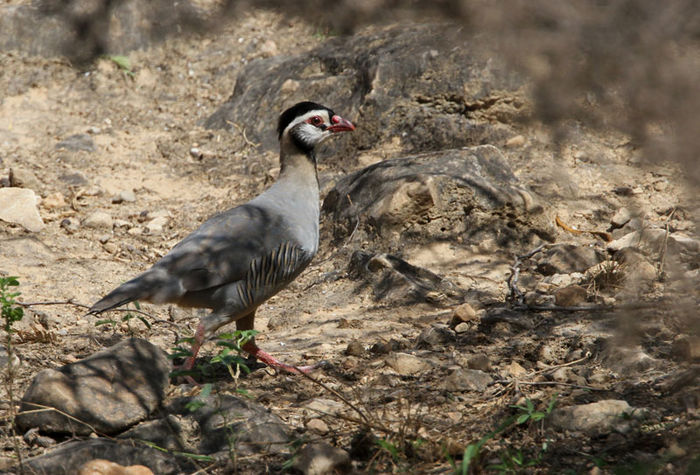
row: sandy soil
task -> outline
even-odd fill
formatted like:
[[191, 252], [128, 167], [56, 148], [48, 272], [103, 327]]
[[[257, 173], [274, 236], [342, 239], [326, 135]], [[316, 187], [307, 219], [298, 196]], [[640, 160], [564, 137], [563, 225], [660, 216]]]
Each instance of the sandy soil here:
[[[22, 365], [14, 382], [16, 394], [22, 394], [38, 371], [73, 362], [132, 334], [170, 350], [178, 337], [191, 336], [200, 312], [145, 305], [151, 329], [137, 319], [97, 326], [98, 317], [84, 316], [86, 307], [120, 283], [148, 267], [209, 215], [251, 198], [273, 180], [278, 169], [275, 153], [259, 154], [244, 136], [245, 123], [238, 124], [239, 134], [203, 129], [200, 125], [233, 91], [237, 66], [261, 55], [261, 45], [271, 38], [290, 38], [275, 44], [278, 54], [309, 49], [321, 41], [314, 27], [264, 12], [244, 17], [215, 36], [171, 37], [165, 43], [129, 53], [132, 74], [103, 58], [88, 70], [76, 70], [64, 61], [1, 52], [0, 61], [0, 177], [7, 177], [11, 168], [31, 172], [36, 178], [36, 191], [43, 199], [38, 208], [47, 227], [37, 234], [0, 221], [0, 274], [19, 276], [23, 302], [58, 304], [31, 306], [14, 339]], [[613, 313], [530, 313], [527, 325], [474, 326], [459, 340], [417, 351], [437, 369], [418, 376], [402, 376], [385, 368], [384, 355], [365, 351], [361, 356], [345, 355], [349, 343], [359, 339], [364, 347], [384, 343], [412, 351], [419, 333], [436, 323], [449, 323], [453, 309], [420, 304], [397, 307], [376, 302], [349, 279], [334, 280], [333, 271], [346, 268], [349, 249], [332, 249], [325, 241], [319, 255], [298, 281], [266, 303], [257, 314], [258, 344], [280, 358], [299, 364], [326, 359], [335, 367], [316, 376], [327, 386], [345, 395], [373, 420], [373, 433], [400, 448], [394, 458], [389, 449], [372, 452], [374, 445], [358, 442], [358, 415], [324, 417], [330, 433], [321, 435], [305, 428], [313, 414], [303, 406], [315, 398], [338, 400], [335, 395], [306, 379], [259, 370], [237, 383], [309, 439], [323, 439], [351, 451], [358, 469], [379, 472], [451, 471], [449, 460], [460, 457], [465, 446], [491, 431], [514, 410], [509, 406], [530, 399], [542, 409], [556, 392], [561, 406], [602, 399], [622, 399], [649, 410], [648, 420], [629, 437], [618, 434], [596, 437], [543, 431], [539, 425], [511, 429], [487, 444], [480, 463], [484, 467], [520, 450], [533, 460], [546, 439], [549, 449], [529, 471], [556, 473], [599, 473], [617, 467], [635, 474], [638, 462], [658, 474], [688, 469], [698, 450], [695, 379], [673, 391], [662, 388], [698, 367], [673, 355], [673, 342], [690, 321], [662, 305], [643, 310], [645, 327], [636, 330], [638, 340], [658, 364], [629, 378], [613, 375], [597, 339], [612, 336], [626, 323]], [[675, 169], [640, 167], [626, 138], [609, 135], [592, 144], [575, 138], [565, 150], [541, 148], [507, 152], [520, 179], [559, 208], [561, 217], [570, 225], [604, 229], [616, 208], [635, 205], [651, 213], [651, 220], [664, 225], [670, 210], [687, 200]], [[485, 392], [450, 393], [440, 387], [450, 367], [481, 353], [489, 357], [495, 376], [514, 360], [531, 372], [574, 361], [573, 351], [581, 360], [573, 366], [582, 383], [493, 385]], [[57, 148], [58, 143], [75, 134], [85, 134], [94, 144], [94, 152]], [[83, 221], [98, 210], [109, 214], [114, 226], [90, 228]], [[411, 261], [444, 273], [433, 253], [428, 248]], [[253, 474], [261, 462], [278, 472], [282, 461], [250, 459], [238, 467]], [[6, 420], [1, 441], [5, 463], [13, 457]], [[215, 381], [216, 391], [231, 392], [236, 385], [226, 376]], [[133, 189], [136, 201], [115, 203], [113, 196]], [[691, 217], [681, 218], [673, 216], [678, 229], [692, 231]], [[167, 218], [162, 230], [149, 231], [148, 224], [159, 215]], [[543, 358], [543, 348], [558, 347], [560, 360]], [[608, 193], [617, 186], [633, 189], [631, 197]], [[45, 450], [21, 444], [25, 457]], [[549, 142], [548, 133], [537, 129], [539, 144]], [[668, 289], [658, 285], [651, 293], [665, 295]], [[216, 351], [212, 343], [204, 347], [205, 356]], [[321, 174], [335, 172], [321, 163]], [[173, 395], [187, 390], [173, 385]], [[206, 473], [225, 473], [221, 467]], [[331, 105], [340, 113], [343, 104]], [[596, 324], [598, 333], [587, 331]]]

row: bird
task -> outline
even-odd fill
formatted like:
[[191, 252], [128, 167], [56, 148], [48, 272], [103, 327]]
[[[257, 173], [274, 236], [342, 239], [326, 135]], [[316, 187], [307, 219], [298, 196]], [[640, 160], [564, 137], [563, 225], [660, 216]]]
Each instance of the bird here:
[[[206, 308], [212, 311], [199, 320], [190, 352], [181, 369], [191, 370], [201, 346], [222, 326], [235, 321], [238, 330], [253, 330], [256, 308], [291, 282], [307, 267], [318, 250], [319, 240], [320, 195], [317, 168], [316, 147], [336, 133], [355, 131], [355, 125], [326, 106], [304, 100], [287, 109], [280, 115], [277, 130], [280, 146], [280, 171], [277, 180], [267, 189], [249, 201], [213, 216], [177, 244], [148, 270], [119, 286], [91, 306], [87, 314], [99, 314], [137, 300], [158, 304], [171, 303], [184, 307]], [[253, 338], [241, 347], [249, 355], [271, 367], [291, 373], [308, 373], [319, 365], [297, 367], [280, 361], [258, 347]]]

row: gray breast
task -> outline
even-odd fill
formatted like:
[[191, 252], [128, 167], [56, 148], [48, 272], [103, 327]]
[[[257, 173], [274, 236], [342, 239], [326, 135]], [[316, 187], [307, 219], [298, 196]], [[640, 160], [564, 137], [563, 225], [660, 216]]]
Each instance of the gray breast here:
[[306, 251], [297, 243], [287, 241], [277, 247], [267, 254], [257, 257], [251, 261], [245, 280], [240, 282], [237, 287], [238, 297], [245, 307], [252, 308], [258, 305], [276, 293], [296, 278], [303, 269], [307, 267], [314, 255]]

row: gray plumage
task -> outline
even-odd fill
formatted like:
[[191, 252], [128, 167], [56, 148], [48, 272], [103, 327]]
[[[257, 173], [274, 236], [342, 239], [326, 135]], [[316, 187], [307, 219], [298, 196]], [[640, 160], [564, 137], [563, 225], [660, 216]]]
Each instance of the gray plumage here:
[[279, 126], [281, 171], [278, 179], [272, 186], [249, 202], [214, 216], [185, 238], [146, 272], [118, 287], [92, 306], [89, 313], [100, 313], [136, 300], [212, 309], [212, 313], [202, 319], [193, 349], [195, 354], [205, 337], [211, 336], [216, 329], [229, 322], [251, 317], [250, 326], [256, 308], [291, 282], [306, 268], [318, 250], [319, 228], [319, 192], [314, 147], [333, 133], [353, 130], [354, 126], [325, 107], [305, 101], [289, 109], [281, 116]]
[[119, 287], [92, 306], [90, 312], [99, 313], [135, 300], [143, 300], [155, 303], [174, 303], [182, 306], [210, 308], [217, 312], [233, 315], [257, 306], [292, 281], [309, 263], [318, 249], [319, 217], [319, 192], [315, 174], [306, 177], [292, 172], [289, 176], [282, 176], [271, 188], [247, 203], [214, 216], [179, 243], [149, 270]]

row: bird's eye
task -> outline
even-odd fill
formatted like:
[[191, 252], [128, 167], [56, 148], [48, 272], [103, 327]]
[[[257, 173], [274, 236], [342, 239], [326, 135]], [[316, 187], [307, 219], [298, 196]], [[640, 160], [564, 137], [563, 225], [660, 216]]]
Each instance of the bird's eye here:
[[314, 116], [310, 118], [308, 122], [313, 125], [316, 126], [322, 125], [323, 121], [320, 116]]

